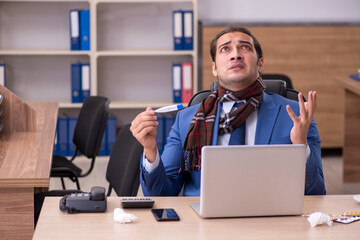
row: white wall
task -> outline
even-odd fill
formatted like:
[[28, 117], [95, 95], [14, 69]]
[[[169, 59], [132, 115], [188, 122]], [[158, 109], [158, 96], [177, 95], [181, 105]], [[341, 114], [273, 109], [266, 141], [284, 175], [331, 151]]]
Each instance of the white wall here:
[[296, 23], [335, 23], [339, 22], [360, 23], [360, 0], [198, 0], [198, 12], [199, 18], [204, 24], [211, 23], [245, 22], [256, 23], [285, 23], [289, 22]]

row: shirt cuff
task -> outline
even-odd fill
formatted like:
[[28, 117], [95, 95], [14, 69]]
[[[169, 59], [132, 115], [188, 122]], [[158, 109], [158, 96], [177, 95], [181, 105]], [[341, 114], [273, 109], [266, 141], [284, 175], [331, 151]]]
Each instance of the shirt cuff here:
[[157, 149], [156, 157], [155, 161], [152, 163], [148, 161], [144, 153], [143, 156], [143, 166], [147, 173], [150, 173], [155, 170], [155, 168], [159, 165], [160, 159], [159, 153]]
[[306, 148], [306, 159], [308, 159], [311, 153], [311, 151], [309, 146], [307, 143]]

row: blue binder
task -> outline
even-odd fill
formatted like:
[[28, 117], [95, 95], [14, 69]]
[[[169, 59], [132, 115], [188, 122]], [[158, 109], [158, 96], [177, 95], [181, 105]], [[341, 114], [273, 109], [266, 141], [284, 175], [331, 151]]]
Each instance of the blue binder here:
[[80, 50], [80, 43], [79, 26], [79, 11], [77, 10], [70, 10], [70, 49], [73, 50]]
[[81, 64], [81, 95], [80, 93], [81, 98], [81, 102], [84, 102], [86, 98], [90, 96], [90, 64]]
[[174, 50], [182, 50], [183, 48], [183, 30], [184, 32], [183, 25], [183, 15], [181, 10], [177, 10], [173, 11], [173, 34], [174, 46]]
[[59, 118], [58, 119], [58, 141], [59, 145], [58, 154], [64, 156], [68, 155], [67, 154], [68, 131], [68, 122], [66, 117], [61, 117]]
[[160, 155], [163, 152], [165, 143], [164, 138], [164, 117], [158, 117], [157, 121], [158, 121], [159, 125], [158, 123], [157, 130], [156, 141], [159, 153]]
[[112, 148], [115, 142], [117, 134], [116, 125], [117, 127], [116, 118], [117, 117], [109, 117], [108, 120], [107, 124], [108, 126], [107, 145], [107, 155], [110, 155], [112, 150]]
[[72, 103], [80, 103], [82, 99], [81, 94], [81, 65], [83, 64], [71, 64], [71, 93]]
[[100, 148], [99, 152], [99, 156], [106, 156], [107, 154], [107, 144], [108, 128], [108, 124], [105, 129], [104, 134], [102, 139]]
[[56, 131], [55, 135], [54, 144], [53, 154], [55, 155], [59, 155], [59, 139], [58, 141], [59, 133], [59, 124], [57, 124]]
[[73, 117], [69, 117], [68, 119], [67, 117], [68, 123], [68, 138], [67, 145], [68, 149], [67, 150], [67, 156], [72, 156], [74, 155], [76, 146], [75, 145], [73, 142], [73, 140], [74, 132], [77, 120], [77, 118]]
[[167, 116], [169, 117], [165, 117], [164, 124], [165, 122], [164, 131], [164, 144], [168, 143], [167, 142], [167, 138], [170, 132], [171, 128], [173, 125], [175, 121], [175, 116]]
[[194, 33], [193, 26], [193, 11], [191, 10], [186, 10], [188, 11], [183, 11], [184, 34], [183, 35], [183, 49], [186, 50], [193, 50], [193, 31]]
[[0, 84], [4, 86], [6, 86], [6, 64], [0, 64]]
[[360, 73], [356, 74], [349, 74], [351, 75], [349, 76], [355, 80], [360, 81]]
[[173, 96], [173, 102], [176, 103], [180, 103], [182, 102], [182, 98], [181, 94], [182, 90], [182, 70], [180, 62], [179, 64], [177, 64], [176, 63], [172, 65], [172, 78]]
[[80, 30], [80, 49], [83, 50], [90, 50], [90, 14], [89, 10], [80, 10], [79, 14]]

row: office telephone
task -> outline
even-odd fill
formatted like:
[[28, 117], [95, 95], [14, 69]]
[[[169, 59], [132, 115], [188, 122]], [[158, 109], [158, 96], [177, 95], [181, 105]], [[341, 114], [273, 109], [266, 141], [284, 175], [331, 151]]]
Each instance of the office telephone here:
[[60, 200], [60, 210], [69, 213], [84, 213], [105, 212], [106, 210], [106, 205], [107, 199], [105, 195], [105, 188], [97, 186], [91, 188], [91, 193], [74, 193], [66, 195]]

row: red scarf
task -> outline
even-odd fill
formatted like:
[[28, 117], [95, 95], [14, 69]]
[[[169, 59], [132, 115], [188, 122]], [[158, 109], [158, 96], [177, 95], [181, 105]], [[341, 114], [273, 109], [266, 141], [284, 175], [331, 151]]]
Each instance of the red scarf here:
[[260, 104], [265, 87], [264, 84], [260, 76], [252, 85], [242, 90], [234, 92], [227, 89], [221, 86], [202, 101], [199, 108], [192, 119], [183, 147], [181, 157], [181, 170], [189, 172], [193, 170], [199, 170], [201, 163], [201, 150], [203, 146], [212, 144], [213, 130], [218, 104], [219, 102], [236, 101], [246, 100], [246, 103], [242, 105], [234, 111], [226, 113], [224, 117], [220, 118], [219, 125], [219, 135], [230, 133], [246, 121], [246, 120]]

